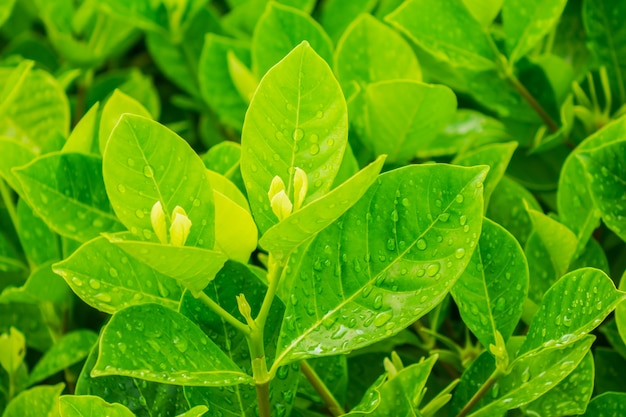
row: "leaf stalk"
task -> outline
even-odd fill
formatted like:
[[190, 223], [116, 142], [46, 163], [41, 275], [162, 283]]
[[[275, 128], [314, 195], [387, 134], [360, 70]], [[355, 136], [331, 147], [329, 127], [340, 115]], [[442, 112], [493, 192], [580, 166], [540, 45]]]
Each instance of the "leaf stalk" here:
[[320, 396], [326, 405], [327, 408], [333, 417], [337, 417], [345, 414], [345, 411], [331, 392], [312, 367], [308, 363], [305, 359], [300, 364], [301, 370], [311, 385]]
[[489, 391], [493, 386], [504, 374], [501, 369], [496, 369], [485, 382], [480, 388], [466, 404], [456, 417], [466, 417], [469, 413], [478, 403]]

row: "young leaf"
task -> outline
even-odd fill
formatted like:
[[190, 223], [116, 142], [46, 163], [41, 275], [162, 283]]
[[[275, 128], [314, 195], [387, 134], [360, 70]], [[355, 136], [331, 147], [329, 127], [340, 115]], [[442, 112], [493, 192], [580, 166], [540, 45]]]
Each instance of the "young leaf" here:
[[134, 417], [135, 415], [126, 407], [118, 403], [112, 404], [108, 403], [101, 398], [96, 396], [87, 396], [66, 395], [59, 397], [59, 407], [60, 417]]
[[54, 344], [52, 348], [46, 352], [33, 369], [29, 377], [28, 384], [31, 385], [41, 381], [79, 362], [87, 357], [98, 338], [96, 334], [89, 330], [78, 330], [66, 334]]
[[137, 260], [145, 264], [158, 273], [175, 279], [195, 294], [203, 290], [221, 268], [227, 260], [227, 256], [221, 252], [197, 247], [165, 245], [160, 243], [146, 242], [132, 240], [130, 233], [120, 233], [104, 236], [112, 243]]
[[239, 131], [242, 129], [244, 117], [249, 104], [242, 98], [232, 78], [228, 68], [228, 52], [235, 54], [239, 61], [249, 67], [251, 59], [249, 46], [244, 43], [210, 33], [206, 35], [205, 42], [198, 65], [199, 86], [202, 97], [216, 113], [223, 123]]
[[368, 84], [380, 81], [400, 79], [422, 81], [421, 71], [415, 54], [408, 43], [396, 32], [369, 14], [362, 14], [351, 23], [338, 42], [334, 57], [334, 70], [345, 93], [351, 82], [355, 81], [363, 88]]
[[380, 156], [376, 161], [372, 163], [321, 198], [313, 201], [289, 217], [270, 228], [259, 241], [260, 245], [278, 259], [285, 257], [297, 246], [332, 223], [357, 202], [375, 181], [383, 165], [385, 158]]
[[13, 327], [11, 327], [8, 332], [0, 335], [0, 365], [9, 375], [13, 375], [22, 365], [26, 352], [26, 348], [24, 336], [21, 332]]
[[[83, 242], [97, 236], [103, 232], [112, 232], [122, 230], [122, 225], [113, 212], [104, 187], [101, 169], [102, 163], [99, 157], [76, 153], [51, 153], [36, 159], [29, 164], [13, 171], [21, 183], [25, 197], [29, 204], [51, 229], [64, 236]], [[77, 182], [75, 174], [80, 172], [81, 180]]]
[[483, 168], [467, 168], [443, 165], [407, 166], [384, 174], [355, 205], [335, 223], [316, 235], [302, 255], [293, 255], [287, 267], [286, 287], [291, 294], [278, 344], [279, 348], [274, 366], [309, 357], [343, 353], [368, 345], [398, 332], [438, 304], [468, 264], [480, 233], [482, 221], [482, 184], [487, 171]]
[[247, 112], [242, 137], [241, 171], [246, 185], [253, 215], [262, 234], [279, 220], [272, 211], [267, 193], [273, 178], [278, 175], [284, 181], [288, 198], [293, 200], [293, 175], [297, 166], [303, 169], [309, 178], [309, 187], [306, 201], [311, 201], [324, 195], [330, 188], [339, 168], [347, 142], [347, 109], [341, 90], [328, 65], [307, 43], [303, 42], [267, 73], [261, 82]]
[[138, 306], [131, 306], [114, 314], [110, 321], [104, 328], [101, 336], [99, 357], [92, 371], [92, 376], [120, 375], [176, 385], [211, 386], [221, 386], [252, 382], [252, 378], [243, 372], [192, 322], [184, 316], [165, 307], [154, 304], [146, 304]]
[[[514, 237], [501, 226], [488, 219], [484, 219], [482, 232], [477, 247], [467, 267], [450, 291], [459, 309], [464, 322], [477, 337], [484, 347], [496, 344], [496, 332], [500, 332], [505, 341], [512, 335], [521, 315], [528, 288], [529, 277], [527, 264], [523, 251]], [[464, 254], [459, 252], [457, 256]]]
[[450, 121], [456, 109], [456, 97], [450, 88], [440, 85], [431, 85], [409, 80], [394, 80], [374, 83], [367, 86], [363, 92], [364, 108], [364, 116], [367, 122], [362, 140], [376, 155], [387, 154], [389, 163], [405, 163], [414, 158], [421, 147], [427, 146]]
[[503, 2], [502, 11], [503, 24], [509, 58], [513, 64], [523, 57], [547, 34], [556, 26], [568, 0], [508, 0]]
[[156, 241], [150, 215], [150, 211], [156, 202], [160, 202], [166, 215], [168, 225], [173, 219], [169, 219], [176, 205], [183, 208], [192, 224], [186, 245], [204, 248], [212, 248], [214, 244], [214, 214], [213, 195], [203, 163], [187, 142], [171, 131], [160, 124], [140, 116], [124, 114], [111, 134], [103, 158], [103, 173], [106, 189], [113, 207], [121, 222], [135, 235], [147, 240]]
[[2, 415], [4, 417], [31, 417], [54, 416], [58, 409], [58, 399], [65, 386], [61, 383], [53, 386], [46, 385], [38, 386], [22, 392], [15, 397], [7, 406]]
[[485, 27], [488, 27], [499, 14], [505, 0], [462, 0], [465, 6], [475, 19], [478, 22]]
[[590, 402], [585, 413], [580, 417], [603, 417], [623, 415], [626, 410], [626, 393], [620, 392], [609, 392], [597, 396]]
[[98, 139], [100, 154], [104, 154], [105, 149], [111, 133], [120, 120], [121, 116], [127, 113], [142, 116], [150, 119], [153, 117], [144, 106], [136, 100], [118, 89], [117, 88], [108, 99], [103, 107], [98, 130]]
[[626, 181], [626, 167], [622, 158], [626, 153], [626, 141], [622, 140], [584, 152], [579, 152], [577, 156], [586, 170], [590, 193], [595, 204], [600, 213], [605, 224], [619, 236], [622, 240], [626, 241], [626, 210], [622, 204], [624, 197], [624, 185]]
[[252, 57], [252, 68], [257, 77], [261, 77], [272, 67], [303, 41], [308, 41], [313, 49], [328, 63], [332, 63], [332, 42], [321, 26], [308, 14], [295, 8], [285, 6], [275, 2], [268, 2], [267, 8], [257, 23], [254, 30], [251, 49]]
[[566, 274], [549, 289], [544, 296], [539, 310], [532, 320], [527, 337], [519, 352], [519, 356], [543, 345], [548, 346], [556, 344], [570, 344], [598, 326], [607, 315], [612, 312], [619, 303], [626, 299], [626, 293], [616, 290], [612, 280], [601, 271], [593, 268], [583, 268]]
[[0, 178], [4, 179], [12, 189], [16, 191], [21, 197], [23, 194], [21, 184], [15, 174], [13, 173], [12, 168], [22, 166], [27, 164], [36, 158], [36, 154], [28, 147], [17, 139], [5, 137], [0, 137], [0, 153], [3, 157], [0, 160]]
[[89, 305], [99, 310], [112, 314], [128, 306], [146, 303], [157, 303], [176, 310], [182, 292], [179, 285], [171, 279], [132, 257], [127, 256], [125, 251], [110, 243], [103, 237], [99, 237], [88, 242], [67, 258], [61, 262], [54, 264], [53, 269], [56, 273], [63, 277], [67, 283], [78, 296]]
[[[451, 65], [476, 70], [483, 70], [495, 68], [495, 61], [496, 57], [486, 34], [481, 26], [472, 16], [460, 0], [410, 0], [405, 2], [385, 19], [413, 41], [438, 59], [446, 62]], [[464, 45], [463, 49], [458, 47]]]
[[591, 396], [594, 386], [594, 363], [592, 353], [588, 351], [584, 358], [570, 374], [553, 388], [545, 394], [529, 404], [522, 408], [527, 415], [538, 415], [544, 417], [555, 417], [567, 415], [578, 415], [584, 413]]
[[[66, 153], [98, 154], [98, 148], [100, 145], [99, 138], [100, 116], [99, 111], [100, 103], [96, 102], [84, 116], [80, 120], [71, 133], [63, 147], [61, 152]], [[108, 139], [108, 134], [112, 128], [112, 125], [106, 135]]]

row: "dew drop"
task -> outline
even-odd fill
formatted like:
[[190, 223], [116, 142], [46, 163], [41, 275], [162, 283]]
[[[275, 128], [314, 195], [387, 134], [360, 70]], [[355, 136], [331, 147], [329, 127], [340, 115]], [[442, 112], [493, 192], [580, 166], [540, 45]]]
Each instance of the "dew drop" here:
[[95, 279], [90, 279], [89, 282], [89, 286], [95, 290], [98, 290], [101, 286], [101, 282]]
[[292, 136], [295, 141], [300, 141], [304, 136], [304, 131], [300, 128], [298, 128], [293, 131], [293, 135]]
[[465, 249], [463, 248], [458, 248], [455, 252], [455, 258], [458, 259], [462, 259], [465, 255]]
[[387, 312], [382, 312], [375, 316], [373, 323], [376, 327], [380, 327], [387, 323], [392, 317], [393, 316], [391, 312], [389, 311], [385, 311]]
[[416, 245], [419, 250], [425, 250], [427, 247], [427, 243], [424, 238], [420, 238], [417, 242]]
[[461, 203], [465, 200], [464, 199], [463, 195], [459, 194], [457, 194], [455, 198], [455, 200], [457, 203]]
[[320, 149], [319, 145], [315, 144], [312, 144], [309, 149], [309, 153], [312, 155], [316, 155], [319, 153]]
[[151, 178], [154, 176], [154, 172], [153, 168], [149, 165], [148, 164], [144, 166], [143, 172], [146, 178]]
[[461, 226], [462, 226], [466, 225], [467, 221], [467, 217], [465, 215], [461, 215], [459, 219], [459, 222]]
[[437, 263], [431, 263], [426, 269], [426, 274], [431, 277], [435, 276], [439, 271], [440, 269], [440, 265]]
[[118, 272], [115, 268], [111, 267], [109, 270], [109, 272], [110, 276], [116, 278], [114, 277], [118, 277]]
[[387, 242], [387, 249], [391, 251], [395, 250], [396, 245], [395, 244], [395, 239], [390, 238]]
[[377, 310], [379, 310], [381, 307], [382, 309], [383, 300], [383, 296], [382, 294], [378, 294], [375, 298], [374, 301], [373, 308]]
[[137, 209], [135, 213], [138, 218], [144, 218], [145, 214], [143, 210], [141, 209]]
[[125, 193], [126, 191], [126, 187], [122, 184], [118, 184], [117, 188], [120, 193]]

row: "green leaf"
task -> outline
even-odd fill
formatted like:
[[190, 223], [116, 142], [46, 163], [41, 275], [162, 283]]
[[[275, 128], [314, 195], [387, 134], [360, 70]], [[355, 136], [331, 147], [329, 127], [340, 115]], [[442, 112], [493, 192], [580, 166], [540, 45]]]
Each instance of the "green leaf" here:
[[113, 130], [120, 120], [123, 114], [128, 113], [141, 116], [148, 118], [152, 118], [151, 114], [146, 109], [143, 105], [133, 98], [118, 89], [116, 89], [106, 102], [102, 110], [98, 133], [100, 154], [104, 154], [106, 145]]
[[327, 0], [321, 4], [319, 18], [320, 22], [334, 43], [338, 45], [337, 43], [344, 32], [362, 13], [370, 13], [374, 9], [379, 0]]
[[10, 16], [16, 2], [16, 0], [3, 0], [0, 5], [0, 26], [2, 26], [7, 20]]
[[539, 310], [533, 318], [525, 341], [520, 350], [520, 355], [542, 346], [548, 346], [556, 344], [571, 343], [597, 327], [608, 314], [612, 312], [619, 303], [626, 299], [626, 293], [616, 290], [612, 280], [602, 271], [591, 268], [583, 268], [566, 274], [549, 289], [544, 296]]
[[[0, 117], [0, 129], [6, 134], [10, 132], [11, 137], [27, 144], [30, 149], [37, 153], [59, 150], [62, 145], [58, 139], [60, 135], [64, 137], [68, 135], [70, 119], [68, 98], [57, 80], [48, 73], [39, 69], [32, 69], [25, 77], [23, 82], [10, 98], [10, 101], [3, 103], [6, 107]], [[8, 79], [12, 69], [3, 67], [0, 71], [0, 79]], [[42, 97], [34, 107], [33, 97]]]
[[338, 42], [334, 57], [334, 70], [345, 93], [351, 82], [355, 81], [363, 88], [368, 84], [380, 81], [404, 79], [409, 80], [421, 81], [422, 75], [417, 59], [410, 45], [396, 32], [369, 14], [362, 14], [352, 22]]
[[[615, 315], [615, 320], [618, 330], [623, 342], [626, 343], [626, 303], [621, 303], [617, 305]], [[622, 275], [619, 286], [619, 290], [626, 293], [626, 273]]]
[[585, 167], [577, 156], [581, 152], [587, 151], [616, 142], [621, 141], [626, 133], [626, 117], [623, 117], [606, 126], [586, 139], [573, 151], [569, 155], [562, 166], [558, 184], [557, 199], [558, 212], [562, 223], [569, 227], [578, 236], [578, 250], [582, 248], [599, 224], [600, 214], [596, 208], [589, 190]]
[[122, 405], [117, 403], [113, 404], [108, 403], [99, 397], [95, 396], [87, 396], [65, 395], [59, 398], [59, 409], [61, 417], [134, 417], [135, 415], [129, 409]]
[[[444, 165], [423, 165], [406, 167], [383, 174], [358, 203], [336, 222], [317, 235], [301, 253], [292, 255], [286, 270], [286, 289], [291, 295], [281, 333], [276, 364], [283, 364], [308, 357], [344, 353], [373, 343], [396, 333], [425, 314], [440, 302], [468, 264], [479, 236], [482, 222], [482, 185], [486, 172], [484, 168], [468, 168]], [[459, 258], [461, 248], [466, 252]]]
[[616, 100], [620, 103], [626, 102], [626, 82], [624, 78], [626, 67], [626, 59], [625, 50], [626, 35], [623, 30], [623, 19], [626, 14], [626, 4], [621, 2], [615, 3], [604, 0], [584, 0], [582, 14], [587, 38], [587, 44], [593, 55], [598, 66], [606, 67], [609, 77], [611, 89], [616, 95]]
[[252, 69], [258, 78], [262, 77], [267, 71], [303, 41], [308, 41], [313, 49], [328, 63], [332, 63], [332, 42], [319, 23], [306, 13], [295, 8], [286, 6], [273, 2], [269, 2], [266, 9], [254, 29], [251, 48], [252, 56]]
[[[451, 290], [464, 322], [476, 336], [484, 347], [496, 344], [496, 332], [500, 333], [506, 341], [512, 334], [521, 316], [524, 302], [528, 289], [529, 277], [527, 263], [520, 245], [506, 229], [488, 219], [484, 219], [482, 232], [477, 247], [467, 267]], [[461, 250], [456, 256], [463, 256], [465, 250]]]
[[27, 164], [36, 158], [36, 154], [27, 146], [16, 139], [5, 137], [0, 137], [0, 152], [3, 156], [0, 160], [0, 177], [6, 181], [11, 188], [15, 190], [18, 194], [23, 195], [21, 184], [15, 174], [13, 173], [12, 168], [22, 166]]
[[405, 163], [416, 156], [419, 149], [428, 145], [445, 126], [452, 120], [457, 104], [455, 95], [448, 87], [440, 85], [433, 85], [407, 80], [395, 80], [378, 82], [367, 86], [363, 92], [364, 108], [364, 117], [367, 122], [362, 140], [376, 155], [387, 154], [389, 163]]
[[284, 220], [271, 227], [263, 236], [259, 242], [262, 247], [278, 259], [284, 258], [296, 247], [310, 237], [318, 233], [335, 221], [359, 200], [376, 180], [385, 160], [384, 156], [372, 163], [321, 198], [311, 202]]
[[165, 307], [154, 304], [146, 304], [138, 306], [132, 306], [115, 313], [103, 330], [100, 343], [100, 354], [92, 372], [92, 376], [120, 375], [176, 385], [211, 386], [221, 386], [252, 382], [252, 378], [244, 373], [192, 322], [184, 316]]
[[128, 257], [122, 249], [115, 245], [108, 242], [106, 238], [100, 237], [85, 244], [70, 256], [61, 262], [54, 264], [53, 269], [56, 273], [62, 276], [75, 293], [86, 303], [99, 310], [112, 314], [129, 306], [147, 303], [157, 303], [175, 310], [178, 306], [178, 301], [182, 293], [179, 285], [171, 279], [132, 257]]
[[39, 417], [44, 416], [51, 417], [55, 417], [59, 416], [58, 405], [58, 399], [65, 386], [61, 383], [53, 386], [43, 385], [32, 388], [17, 395], [7, 406], [3, 413], [3, 417]]
[[104, 236], [112, 243], [134, 258], [160, 274], [173, 278], [195, 294], [197, 294], [204, 289], [222, 267], [228, 258], [222, 252], [195, 247], [164, 245], [159, 243], [135, 241], [131, 239], [131, 235], [127, 233], [120, 233]]
[[50, 330], [47, 326], [47, 322], [40, 307], [36, 304], [20, 302], [9, 302], [7, 303], [0, 303], [0, 334], [9, 332], [10, 328], [14, 327], [25, 335], [27, 346], [35, 349], [44, 353], [52, 344]]
[[31, 303], [35, 304], [49, 302], [64, 307], [69, 304], [70, 296], [70, 290], [63, 279], [54, 273], [51, 268], [51, 262], [42, 265], [40, 268], [31, 271], [31, 273], [24, 285], [18, 288], [6, 287], [0, 296], [0, 302], [18, 302]]
[[577, 156], [586, 170], [590, 193], [595, 204], [600, 213], [605, 224], [623, 240], [626, 241], [626, 210], [622, 205], [626, 179], [626, 167], [622, 158], [626, 153], [626, 141], [622, 140], [605, 145], [586, 152], [579, 152]]
[[500, 12], [500, 10], [505, 0], [462, 0], [465, 6], [474, 18], [478, 22], [485, 27], [488, 27], [494, 20]]
[[41, 265], [49, 261], [55, 261], [61, 259], [61, 252], [58, 237], [32, 209], [24, 199], [19, 199], [17, 206], [17, 215], [18, 223], [17, 231], [22, 248], [27, 258], [35, 265]]
[[509, 55], [510, 61], [514, 63], [531, 51], [534, 46], [547, 34], [555, 27], [565, 7], [567, 0], [508, 0], [503, 3], [502, 10], [502, 16], [507, 48]]
[[22, 365], [26, 352], [26, 348], [24, 335], [18, 330], [13, 327], [10, 327], [9, 331], [0, 335], [0, 364], [9, 375], [13, 375]]
[[46, 352], [33, 369], [29, 376], [29, 385], [39, 382], [85, 359], [96, 342], [98, 338], [96, 334], [89, 330], [78, 330], [66, 334], [61, 338], [55, 342], [51, 349]]
[[320, 197], [328, 192], [338, 171], [346, 147], [348, 129], [346, 104], [340, 87], [327, 63], [304, 41], [267, 73], [261, 82], [247, 112], [242, 137], [241, 171], [246, 185], [253, 215], [262, 234], [279, 221], [270, 208], [268, 193], [273, 178], [278, 175], [286, 185], [287, 196], [293, 201], [293, 175], [296, 167], [303, 169], [309, 178], [308, 192], [304, 204]]
[[212, 249], [214, 242], [214, 215], [213, 194], [203, 163], [186, 141], [162, 125], [143, 117], [125, 114], [112, 132], [103, 157], [103, 173], [105, 185], [114, 210], [122, 223], [135, 235], [153, 242], [157, 241], [151, 222], [151, 209], [158, 200], [161, 204], [169, 227], [171, 214], [176, 206], [183, 207], [192, 224], [186, 245]]
[[581, 417], [614, 417], [622, 415], [626, 412], [626, 393], [618, 392], [608, 392], [593, 398], [593, 399], [589, 404], [586, 411]]
[[496, 58], [488, 38], [480, 24], [474, 19], [461, 0], [411, 0], [404, 3], [385, 19], [407, 36], [414, 42], [436, 58], [454, 66], [476, 70], [494, 69]]
[[490, 169], [484, 184], [484, 192], [483, 196], [485, 203], [485, 207], [488, 207], [490, 197], [496, 187], [504, 175], [508, 164], [517, 146], [517, 142], [508, 142], [510, 143], [493, 144], [487, 145], [466, 153], [463, 153], [453, 160], [453, 163], [463, 166], [488, 165]]
[[[29, 204], [51, 229], [63, 236], [83, 242], [97, 236], [103, 232], [120, 231], [122, 227], [112, 210], [105, 191], [101, 168], [101, 161], [99, 157], [76, 153], [51, 153], [36, 159], [24, 167], [12, 170], [21, 182], [26, 200]], [[81, 181], [76, 180], [75, 173], [81, 173]]]
[[486, 212], [487, 217], [506, 228], [510, 233], [514, 235], [520, 244], [524, 247], [533, 229], [533, 226], [525, 205], [535, 210], [541, 210], [541, 207], [533, 195], [525, 188], [516, 181], [505, 175], [495, 188]]
[[584, 413], [591, 396], [594, 386], [594, 363], [592, 353], [588, 352], [583, 359], [573, 371], [564, 379], [548, 392], [534, 401], [524, 407], [524, 412], [528, 415], [538, 415], [544, 417], [555, 417], [567, 415], [578, 415]]
[[620, 377], [620, 370], [626, 368], [626, 359], [620, 353], [615, 350], [604, 347], [599, 347], [595, 349], [593, 357], [595, 365], [595, 379], [592, 384], [596, 394], [612, 391], [626, 392], [626, 381]]
[[[98, 130], [100, 121], [99, 106], [99, 102], [96, 102], [75, 126], [63, 147], [61, 152], [68, 153], [98, 154], [99, 138]], [[102, 146], [100, 150], [105, 146], [101, 145]], [[106, 136], [108, 137], [108, 132]]]
[[245, 113], [248, 107], [248, 103], [241, 96], [232, 78], [228, 68], [228, 61], [227, 57], [229, 52], [234, 53], [240, 62], [249, 67], [251, 62], [249, 46], [245, 43], [213, 34], [207, 34], [198, 65], [199, 86], [202, 97], [217, 115], [222, 123], [241, 132]]
[[187, 409], [187, 402], [184, 397], [183, 387], [156, 383], [117, 375], [93, 377], [89, 374], [97, 360], [98, 352], [98, 345], [91, 352], [77, 380], [75, 394], [97, 396], [110, 403], [118, 403], [123, 404], [139, 417], [149, 417], [153, 411], [158, 409], [164, 417], [173, 417]]

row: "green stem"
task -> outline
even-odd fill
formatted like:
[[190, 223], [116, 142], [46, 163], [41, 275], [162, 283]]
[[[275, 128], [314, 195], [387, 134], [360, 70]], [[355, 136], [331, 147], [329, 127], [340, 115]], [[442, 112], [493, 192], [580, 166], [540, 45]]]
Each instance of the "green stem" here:
[[73, 118], [73, 123], [74, 127], [80, 120], [85, 112], [86, 98], [87, 92], [90, 87], [92, 83], [94, 74], [92, 69], [89, 69], [78, 83], [77, 90], [76, 101]]
[[230, 324], [236, 329], [243, 334], [247, 336], [251, 334], [251, 330], [249, 326], [243, 323], [237, 319], [219, 305], [203, 292], [201, 292], [196, 298], [212, 310]]
[[261, 384], [256, 384], [256, 388], [257, 398], [259, 410], [259, 417], [271, 417], [271, 406], [269, 396], [269, 381]]
[[9, 189], [3, 179], [0, 178], [0, 193], [5, 206], [16, 231], [18, 226], [18, 222], [15, 204], [14, 203]]
[[269, 285], [260, 310], [255, 322], [259, 328], [264, 328], [266, 321], [278, 287], [284, 266], [273, 258], [274, 257], [270, 254], [268, 262], [268, 279]]
[[496, 369], [480, 388], [457, 415], [456, 417], [465, 417], [478, 403], [489, 391], [504, 373], [500, 369]]
[[305, 359], [300, 364], [301, 370], [311, 385], [320, 396], [326, 405], [329, 412], [335, 417], [345, 414], [345, 411], [325, 384]]

